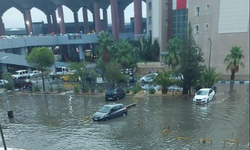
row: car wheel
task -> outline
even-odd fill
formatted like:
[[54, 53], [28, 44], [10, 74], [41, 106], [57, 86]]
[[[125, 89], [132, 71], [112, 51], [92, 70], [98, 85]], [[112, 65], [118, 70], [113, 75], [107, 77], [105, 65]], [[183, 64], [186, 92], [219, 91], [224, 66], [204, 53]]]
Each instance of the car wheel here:
[[128, 114], [124, 112], [122, 115], [124, 117], [128, 116], [126, 115]]
[[109, 121], [109, 118], [107, 117], [106, 116], [105, 121]]

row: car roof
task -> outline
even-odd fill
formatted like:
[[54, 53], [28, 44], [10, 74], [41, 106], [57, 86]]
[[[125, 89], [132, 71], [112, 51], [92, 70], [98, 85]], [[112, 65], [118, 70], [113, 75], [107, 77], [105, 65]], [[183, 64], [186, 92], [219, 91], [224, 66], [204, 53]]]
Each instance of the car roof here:
[[123, 107], [123, 104], [107, 104], [103, 106], [105, 106], [112, 107], [122, 105]]
[[213, 90], [210, 88], [203, 88], [199, 90], [200, 92], [200, 90], [205, 91]]

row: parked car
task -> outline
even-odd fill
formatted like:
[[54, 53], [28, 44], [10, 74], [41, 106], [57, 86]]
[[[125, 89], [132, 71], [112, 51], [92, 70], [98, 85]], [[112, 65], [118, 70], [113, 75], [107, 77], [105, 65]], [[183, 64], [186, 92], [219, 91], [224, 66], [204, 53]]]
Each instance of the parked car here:
[[209, 88], [203, 88], [199, 90], [195, 95], [193, 99], [193, 102], [197, 104], [203, 104], [207, 103], [213, 99], [215, 95], [215, 91], [213, 89]]
[[125, 91], [123, 89], [119, 88], [110, 88], [112, 89], [108, 89], [105, 94], [105, 99], [108, 100], [117, 100], [121, 99], [125, 97]]
[[140, 77], [140, 82], [146, 83], [144, 82], [150, 83], [148, 82], [153, 82], [153, 81], [158, 74], [159, 73], [151, 73], [147, 75], [146, 75], [141, 78]]
[[127, 108], [122, 104], [108, 104], [110, 105], [105, 105], [93, 115], [92, 119], [94, 120], [92, 121], [103, 121], [101, 120], [108, 121], [110, 119], [121, 116], [126, 116], [128, 112], [127, 113]]
[[12, 75], [13, 79], [19, 79], [21, 77], [29, 77], [27, 70], [19, 70], [17, 71], [16, 72], [16, 73]]
[[37, 77], [41, 76], [41, 71], [37, 70], [34, 70], [27, 75], [30, 77]]
[[17, 88], [24, 88], [22, 89], [32, 88], [32, 82], [28, 79], [15, 79], [14, 82], [14, 87]]
[[161, 85], [153, 84], [142, 84], [141, 87], [143, 90], [148, 90], [153, 88], [155, 91], [160, 91], [161, 89]]
[[1, 87], [5, 86], [3, 85], [9, 82], [8, 81], [4, 79], [1, 79], [0, 82], [0, 87]]
[[184, 76], [181, 74], [171, 74], [170, 77], [170, 79], [177, 80], [175, 81], [180, 81], [184, 79]]

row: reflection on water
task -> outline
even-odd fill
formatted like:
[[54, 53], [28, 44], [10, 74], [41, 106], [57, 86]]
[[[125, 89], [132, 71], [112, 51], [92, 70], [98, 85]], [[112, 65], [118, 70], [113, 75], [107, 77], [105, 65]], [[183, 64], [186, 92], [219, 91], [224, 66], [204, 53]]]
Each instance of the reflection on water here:
[[[129, 109], [127, 117], [114, 119], [107, 122], [94, 122], [90, 119], [93, 113], [105, 104], [114, 102], [106, 102], [103, 96], [99, 95], [88, 96], [62, 95], [47, 95], [13, 94], [13, 96], [2, 95], [0, 101], [0, 114], [7, 145], [10, 147], [15, 147], [39, 150], [58, 150], [85, 149], [89, 150], [98, 149], [104, 150], [117, 149], [139, 149], [151, 149], [155, 150], [164, 149], [191, 149], [198, 150], [223, 149], [223, 141], [226, 139], [238, 139], [240, 142], [239, 149], [249, 149], [249, 96], [248, 85], [235, 85], [231, 87], [225, 84], [220, 84], [216, 86], [218, 92], [215, 99], [209, 103], [204, 105], [194, 105], [191, 98], [182, 98], [174, 96], [164, 97], [153, 97], [149, 96], [138, 99], [137, 106]], [[7, 117], [7, 111], [6, 102], [9, 101], [9, 108], [13, 109], [15, 120], [11, 124]], [[132, 103], [132, 97], [127, 96], [126, 98], [118, 101], [126, 105]], [[212, 140], [214, 144], [206, 143], [198, 143], [198, 138], [207, 138]], [[226, 145], [227, 149], [235, 149], [236, 144], [232, 143]], [[175, 139], [180, 136], [190, 138], [190, 140]], [[162, 133], [169, 125], [169, 133]]]

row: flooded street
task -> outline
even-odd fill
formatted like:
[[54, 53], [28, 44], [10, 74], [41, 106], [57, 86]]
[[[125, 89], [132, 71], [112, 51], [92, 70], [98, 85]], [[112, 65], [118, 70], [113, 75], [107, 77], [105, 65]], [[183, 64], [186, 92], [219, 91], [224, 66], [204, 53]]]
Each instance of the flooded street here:
[[[224, 139], [236, 139], [240, 142], [238, 149], [245, 150], [249, 150], [249, 84], [235, 84], [230, 86], [229, 84], [217, 84], [217, 97], [207, 105], [194, 105], [191, 98], [186, 98], [175, 96], [162, 97], [160, 96], [146, 96], [137, 100], [137, 106], [129, 109], [127, 117], [121, 117], [104, 122], [94, 122], [90, 119], [94, 113], [105, 104], [110, 103], [105, 101], [102, 95], [85, 96], [65, 95], [37, 95], [14, 93], [2, 94], [0, 100], [0, 116], [7, 147], [23, 148], [29, 150], [118, 150], [122, 149], [129, 150], [157, 150], [166, 149], [177, 150], [181, 149], [188, 150], [223, 150]], [[133, 96], [128, 96], [118, 102], [126, 105], [133, 103]], [[10, 122], [7, 116], [8, 106], [14, 113], [14, 122]], [[208, 141], [205, 143], [198, 143], [198, 138], [205, 138], [213, 140], [211, 145]], [[226, 143], [226, 149], [236, 149], [236, 143]], [[175, 139], [180, 136], [189, 138], [189, 140]], [[169, 125], [169, 132], [162, 132], [166, 129]], [[0, 147], [3, 147], [1, 139]]]

